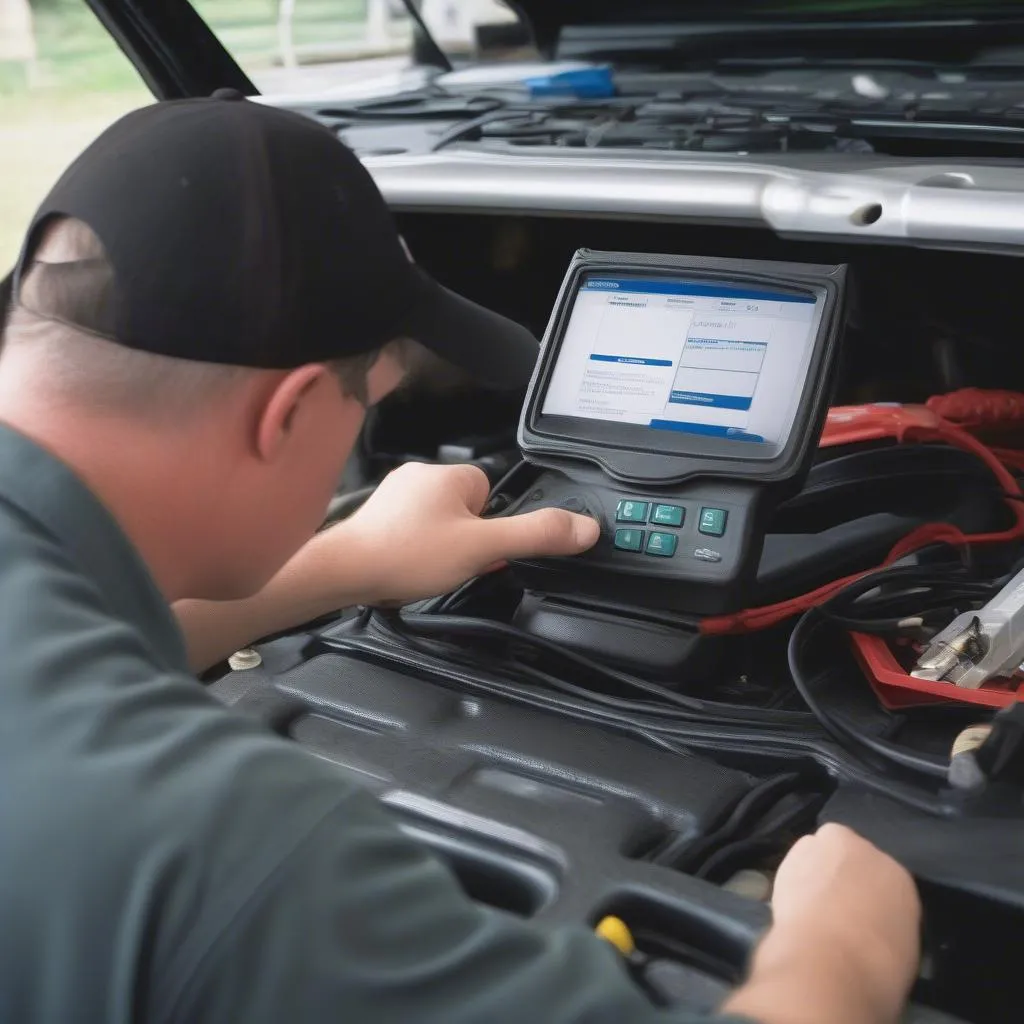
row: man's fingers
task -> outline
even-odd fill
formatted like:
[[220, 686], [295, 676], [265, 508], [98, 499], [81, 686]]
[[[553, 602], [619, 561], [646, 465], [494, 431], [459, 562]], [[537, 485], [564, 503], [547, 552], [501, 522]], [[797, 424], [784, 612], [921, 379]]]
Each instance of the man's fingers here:
[[481, 521], [480, 535], [483, 559], [489, 561], [536, 556], [569, 555], [581, 553], [594, 545], [600, 534], [599, 524], [592, 518], [561, 509], [547, 508], [524, 514]]

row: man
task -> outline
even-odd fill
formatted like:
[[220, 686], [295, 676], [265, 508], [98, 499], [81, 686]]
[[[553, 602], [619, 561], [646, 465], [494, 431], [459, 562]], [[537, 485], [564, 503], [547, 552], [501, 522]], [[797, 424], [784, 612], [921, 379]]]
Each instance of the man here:
[[[11, 1022], [439, 1022], [684, 1022], [686, 1015], [655, 1009], [629, 980], [613, 949], [585, 929], [550, 930], [474, 905], [430, 853], [403, 836], [376, 802], [322, 761], [216, 704], [188, 673], [186, 643], [195, 666], [209, 663], [246, 639], [346, 604], [436, 594], [516, 554], [575, 553], [596, 542], [596, 523], [556, 509], [496, 522], [478, 519], [487, 491], [483, 475], [467, 467], [412, 467], [392, 475], [355, 518], [311, 540], [368, 407], [394, 388], [421, 345], [496, 384], [523, 385], [535, 360], [536, 344], [522, 329], [441, 289], [410, 263], [379, 193], [357, 160], [326, 130], [299, 116], [220, 95], [145, 108], [116, 123], [73, 165], [39, 209], [13, 277], [0, 369], [0, 1017]], [[763, 1024], [892, 1021], [908, 989], [917, 957], [917, 897], [907, 873], [853, 833], [832, 825], [798, 844], [778, 874], [772, 928], [754, 957], [750, 978], [722, 1012]]]

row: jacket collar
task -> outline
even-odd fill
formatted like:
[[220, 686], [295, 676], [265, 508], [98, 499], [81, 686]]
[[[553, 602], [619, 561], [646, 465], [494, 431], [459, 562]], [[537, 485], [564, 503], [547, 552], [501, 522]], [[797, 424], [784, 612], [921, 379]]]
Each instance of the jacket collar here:
[[136, 626], [169, 668], [188, 672], [187, 651], [177, 621], [141, 557], [106, 507], [65, 464], [44, 448], [7, 425], [0, 423], [0, 500], [14, 506], [49, 533], [76, 567], [95, 583], [115, 616]]

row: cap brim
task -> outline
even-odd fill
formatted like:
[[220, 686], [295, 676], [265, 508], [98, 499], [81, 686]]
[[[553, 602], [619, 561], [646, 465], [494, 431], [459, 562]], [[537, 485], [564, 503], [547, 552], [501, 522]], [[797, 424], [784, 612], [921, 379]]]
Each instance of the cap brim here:
[[523, 388], [529, 383], [539, 351], [539, 345], [532, 333], [518, 323], [485, 308], [443, 287], [419, 268], [414, 268], [417, 278], [417, 298], [411, 311], [401, 324], [402, 333], [423, 345], [439, 356], [469, 373], [481, 383], [492, 388], [513, 390]]

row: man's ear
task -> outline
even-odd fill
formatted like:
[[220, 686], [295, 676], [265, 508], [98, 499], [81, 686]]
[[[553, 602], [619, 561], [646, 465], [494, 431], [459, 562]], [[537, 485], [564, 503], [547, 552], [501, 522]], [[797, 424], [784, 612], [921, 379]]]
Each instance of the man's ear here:
[[264, 401], [257, 425], [256, 445], [259, 456], [267, 462], [276, 458], [287, 441], [301, 412], [301, 407], [329, 371], [323, 364], [308, 364], [290, 372], [280, 380]]

